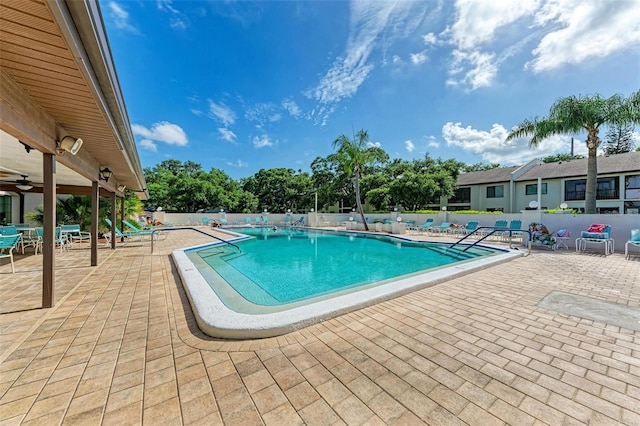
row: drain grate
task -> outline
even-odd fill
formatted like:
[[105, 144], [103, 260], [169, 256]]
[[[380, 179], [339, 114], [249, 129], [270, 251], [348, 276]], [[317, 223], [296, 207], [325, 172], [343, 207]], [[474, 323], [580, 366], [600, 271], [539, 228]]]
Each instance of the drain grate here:
[[552, 291], [539, 302], [537, 306], [543, 308], [583, 318], [601, 322], [633, 330], [640, 331], [640, 308], [600, 300], [584, 296], [577, 295], [559, 291]]

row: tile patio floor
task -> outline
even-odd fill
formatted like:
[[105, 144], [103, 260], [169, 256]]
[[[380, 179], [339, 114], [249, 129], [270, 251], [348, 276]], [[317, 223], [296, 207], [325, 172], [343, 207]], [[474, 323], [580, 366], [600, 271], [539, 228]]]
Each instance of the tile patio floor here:
[[577, 255], [570, 251], [551, 252], [537, 248], [528, 256], [397, 298], [277, 338], [243, 341], [220, 341], [199, 333], [169, 254], [172, 249], [210, 241], [209, 237], [192, 230], [170, 231], [151, 256], [149, 247], [130, 244], [117, 250], [99, 249], [99, 266], [90, 268], [88, 249], [73, 249], [57, 255], [56, 306], [47, 310], [38, 309], [41, 293], [41, 256], [18, 256], [15, 276], [4, 259], [0, 265], [0, 312], [19, 311], [0, 315], [0, 425], [23, 424], [140, 424], [159, 425], [182, 424], [277, 425], [310, 424], [419, 424], [529, 425], [614, 424], [640, 425], [640, 332], [537, 308], [536, 303], [554, 289], [640, 308], [640, 259], [626, 260], [619, 253], [606, 257], [596, 252]]

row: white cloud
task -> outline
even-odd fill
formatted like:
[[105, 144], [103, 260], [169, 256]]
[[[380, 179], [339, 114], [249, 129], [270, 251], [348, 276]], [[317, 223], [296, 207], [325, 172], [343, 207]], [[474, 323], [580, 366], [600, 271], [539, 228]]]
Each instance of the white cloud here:
[[239, 159], [235, 162], [226, 162], [227, 165], [231, 167], [240, 168], [244, 168], [248, 167], [248, 163]]
[[[502, 165], [523, 164], [535, 158], [540, 158], [558, 153], [569, 152], [570, 148], [570, 136], [554, 136], [541, 142], [536, 149], [530, 149], [528, 145], [530, 138], [520, 138], [505, 142], [508, 132], [506, 128], [499, 124], [494, 124], [489, 131], [475, 129], [470, 126], [462, 127], [460, 122], [456, 123], [448, 122], [442, 128], [443, 137], [449, 147], [458, 147], [464, 150], [480, 156], [482, 160], [491, 163], [498, 163]], [[576, 144], [578, 150], [580, 144]]]
[[209, 117], [213, 119], [217, 120], [227, 127], [234, 124], [236, 119], [236, 115], [233, 110], [228, 107], [222, 102], [218, 103], [214, 102], [213, 100], [209, 100]]
[[142, 137], [153, 141], [162, 142], [172, 145], [184, 146], [188, 144], [187, 136], [183, 129], [179, 126], [165, 121], [163, 122], [154, 123], [150, 129], [138, 124], [132, 124], [132, 129], [133, 133]]
[[139, 30], [129, 22], [129, 14], [124, 8], [114, 1], [111, 1], [107, 4], [110, 11], [110, 15], [116, 27], [116, 28], [138, 34]]
[[375, 147], [379, 148], [383, 145], [379, 142], [367, 142], [367, 147], [370, 148]]
[[370, 62], [370, 56], [375, 49], [380, 49], [384, 52], [389, 46], [400, 38], [412, 33], [421, 21], [425, 9], [422, 4], [411, 2], [373, 2], [351, 1], [350, 27], [349, 35], [343, 56], [337, 58], [331, 67], [314, 87], [310, 88], [304, 93], [308, 98], [316, 100], [320, 105], [315, 115], [309, 116], [325, 124], [328, 117], [335, 109], [335, 104], [353, 97], [375, 67]]
[[434, 33], [429, 33], [424, 35], [423, 34], [422, 38], [426, 46], [427, 45], [432, 45], [437, 43], [439, 41]]
[[269, 122], [274, 123], [275, 123], [281, 120], [282, 118], [282, 114], [280, 113], [273, 113], [269, 118]]
[[157, 0], [157, 8], [162, 11], [171, 13], [172, 15], [170, 18], [170, 27], [174, 29], [181, 30], [185, 30], [188, 26], [187, 19], [185, 15], [175, 8], [174, 8], [172, 4], [172, 0]]
[[426, 53], [424, 51], [416, 53], [412, 53], [410, 54], [410, 58], [411, 62], [415, 65], [418, 65], [423, 63], [427, 61], [427, 57]]
[[407, 140], [404, 142], [406, 150], [411, 153], [412, 152], [414, 151], [415, 147], [415, 146], [411, 140]]
[[205, 114], [200, 110], [198, 109], [190, 109], [191, 113], [197, 116], [201, 116]]
[[430, 136], [428, 137], [427, 138], [427, 147], [430, 148], [440, 148], [440, 144], [434, 136]]
[[456, 0], [456, 21], [451, 28], [451, 35], [453, 43], [461, 50], [475, 50], [481, 45], [493, 40], [497, 31], [502, 28], [514, 23], [528, 15], [532, 15], [539, 7], [540, 0], [498, 1], [474, 0]]
[[[455, 22], [438, 36], [454, 46], [449, 67], [449, 78], [446, 85], [461, 87], [469, 91], [493, 85], [503, 62], [523, 50], [526, 45], [537, 44], [531, 53], [532, 57], [524, 67], [536, 73], [546, 72], [569, 65], [578, 65], [622, 51], [636, 49], [640, 46], [640, 27], [638, 17], [640, 13], [640, 2], [633, 0], [610, 1], [592, 0], [531, 0], [511, 1], [457, 0], [455, 6]], [[431, 33], [422, 37], [426, 44], [439, 41]]]
[[297, 118], [302, 114], [301, 110], [294, 100], [292, 99], [284, 99], [281, 103], [282, 106], [292, 117]]
[[225, 128], [218, 128], [218, 132], [220, 133], [220, 137], [228, 142], [235, 144], [238, 142], [236, 141], [237, 137], [235, 133], [229, 129]]
[[139, 145], [142, 149], [153, 152], [157, 152], [157, 145], [152, 141], [148, 139], [144, 139], [139, 142]]
[[605, 57], [619, 51], [635, 49], [640, 45], [640, 1], [606, 1], [602, 2], [570, 0], [563, 1], [549, 1], [535, 16], [537, 24], [542, 26], [563, 27], [545, 35], [533, 51], [534, 59], [527, 65], [536, 73], [552, 70], [568, 64], [579, 64], [591, 59]]
[[[471, 88], [469, 90], [474, 90], [478, 88], [491, 86], [496, 75], [497, 75], [498, 67], [493, 54], [483, 53], [479, 51], [469, 52], [454, 50], [452, 54], [454, 59], [451, 64], [450, 73], [453, 77], [447, 80], [447, 85], [455, 86], [460, 85]], [[455, 76], [463, 72], [463, 76], [456, 79]]]
[[272, 142], [267, 134], [262, 134], [264, 135], [254, 137], [253, 140], [253, 144], [255, 148], [261, 148], [270, 146], [274, 146], [274, 142]]

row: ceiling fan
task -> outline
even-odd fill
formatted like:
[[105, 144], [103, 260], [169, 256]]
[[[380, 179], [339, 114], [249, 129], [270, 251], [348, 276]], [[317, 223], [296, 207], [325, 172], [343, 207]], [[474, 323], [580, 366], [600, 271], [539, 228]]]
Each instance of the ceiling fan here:
[[29, 175], [25, 175], [21, 174], [22, 179], [20, 179], [13, 181], [4, 181], [5, 183], [14, 184], [16, 188], [22, 191], [27, 191], [31, 190], [34, 186], [41, 186], [38, 184], [34, 183], [27, 179]]

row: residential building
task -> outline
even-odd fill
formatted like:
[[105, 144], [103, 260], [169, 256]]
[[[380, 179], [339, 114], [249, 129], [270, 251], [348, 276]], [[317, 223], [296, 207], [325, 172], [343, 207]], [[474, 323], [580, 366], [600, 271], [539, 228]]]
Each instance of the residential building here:
[[[465, 173], [459, 176], [457, 189], [454, 197], [442, 201], [440, 207], [452, 210], [502, 211], [508, 213], [539, 207], [543, 209], [557, 209], [566, 204], [566, 208], [584, 211], [587, 165], [587, 158], [549, 163], [545, 163], [536, 159], [522, 166], [515, 166]], [[640, 214], [640, 152], [629, 153], [598, 157], [597, 213], [607, 213]]]

